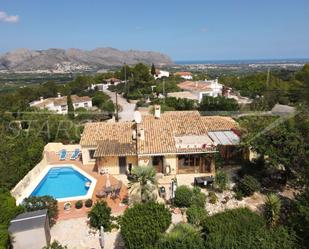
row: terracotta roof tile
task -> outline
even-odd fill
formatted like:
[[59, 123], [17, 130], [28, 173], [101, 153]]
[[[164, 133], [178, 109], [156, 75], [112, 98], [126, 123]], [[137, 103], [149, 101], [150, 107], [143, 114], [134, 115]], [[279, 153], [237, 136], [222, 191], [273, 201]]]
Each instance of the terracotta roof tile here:
[[[176, 148], [175, 136], [197, 136], [202, 135], [207, 136], [209, 131], [230, 130], [237, 127], [237, 123], [233, 119], [228, 117], [212, 116], [203, 117], [196, 111], [175, 111], [173, 112], [164, 112], [158, 120], [153, 115], [147, 115], [142, 117], [142, 123], [138, 124], [137, 128], [138, 132], [137, 137], [137, 152], [139, 155], [148, 154], [184, 153], [193, 153], [214, 151], [212, 147], [197, 148]], [[132, 132], [135, 128], [134, 122], [127, 122], [111, 123], [101, 122], [99, 123], [90, 123], [86, 124], [80, 143], [82, 146], [97, 147], [96, 156], [128, 155], [132, 155], [136, 154], [136, 144], [132, 137]], [[139, 134], [142, 128], [144, 131], [144, 140]]]
[[178, 84], [178, 87], [184, 90], [193, 91], [204, 91], [211, 90], [211, 87], [210, 89], [209, 84], [203, 81], [185, 81]]

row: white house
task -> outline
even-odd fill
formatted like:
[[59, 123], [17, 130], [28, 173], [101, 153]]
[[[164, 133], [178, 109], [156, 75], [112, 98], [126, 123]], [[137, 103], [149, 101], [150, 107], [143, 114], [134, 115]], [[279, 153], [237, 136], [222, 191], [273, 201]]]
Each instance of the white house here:
[[107, 90], [110, 85], [117, 85], [122, 82], [120, 79], [115, 78], [111, 78], [109, 79], [105, 79], [104, 82], [105, 83], [93, 84], [89, 87], [87, 88], [90, 90], [95, 90], [100, 91], [102, 92]]
[[[61, 96], [59, 92], [57, 98], [49, 98], [43, 99], [45, 98], [41, 97], [40, 100], [31, 102], [30, 105], [32, 107], [36, 107], [42, 109], [49, 109], [47, 110], [53, 111], [60, 114], [67, 114], [68, 112], [67, 100], [67, 96]], [[90, 97], [86, 96], [80, 97], [76, 95], [72, 95], [71, 97], [74, 109], [80, 108], [80, 107], [88, 109], [92, 109], [92, 100]]]
[[175, 75], [173, 76], [178, 76], [186, 80], [191, 80], [193, 79], [192, 74], [191, 72], [177, 72], [173, 74]]
[[213, 80], [197, 81], [186, 81], [179, 84], [177, 86], [183, 90], [188, 91], [197, 96], [198, 102], [199, 100], [200, 103], [204, 96], [216, 97], [221, 96], [222, 96], [223, 92], [223, 85], [218, 82], [218, 79]]
[[170, 75], [171, 74], [167, 71], [160, 70], [156, 69], [156, 74], [154, 76], [155, 79], [160, 79], [164, 77], [169, 77]]

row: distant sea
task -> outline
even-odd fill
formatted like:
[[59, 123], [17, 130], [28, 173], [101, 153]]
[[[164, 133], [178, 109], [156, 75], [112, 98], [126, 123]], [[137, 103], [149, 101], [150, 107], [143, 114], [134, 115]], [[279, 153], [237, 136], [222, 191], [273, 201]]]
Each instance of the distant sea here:
[[175, 63], [180, 65], [205, 64], [227, 65], [231, 65], [248, 64], [264, 64], [275, 63], [280, 64], [293, 63], [307, 63], [309, 62], [309, 58], [307, 59], [263, 59], [243, 60], [181, 60], [175, 61]]

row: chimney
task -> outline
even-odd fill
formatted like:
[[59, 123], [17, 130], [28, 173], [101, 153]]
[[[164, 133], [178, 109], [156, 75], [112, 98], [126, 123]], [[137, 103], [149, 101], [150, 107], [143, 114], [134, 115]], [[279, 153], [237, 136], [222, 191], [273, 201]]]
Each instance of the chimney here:
[[198, 83], [199, 82], [195, 81], [195, 87], [198, 87]]
[[61, 95], [58, 91], [57, 96], [59, 98], [61, 98]]
[[145, 139], [144, 129], [142, 127], [139, 132], [140, 139], [143, 140]]
[[40, 102], [43, 102], [44, 98], [42, 97], [40, 97]]
[[157, 120], [158, 119], [160, 118], [161, 110], [161, 106], [159, 105], [155, 105], [154, 108], [155, 109], [154, 112], [154, 116]]

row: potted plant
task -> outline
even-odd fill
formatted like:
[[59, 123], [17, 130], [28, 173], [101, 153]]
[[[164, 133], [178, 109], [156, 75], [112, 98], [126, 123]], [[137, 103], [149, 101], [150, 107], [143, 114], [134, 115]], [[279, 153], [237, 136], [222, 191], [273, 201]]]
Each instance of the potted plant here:
[[93, 203], [92, 199], [87, 199], [85, 202], [85, 207], [89, 208], [92, 207]]
[[81, 209], [83, 206], [83, 202], [80, 200], [78, 200], [75, 204], [75, 208], [77, 209]]

